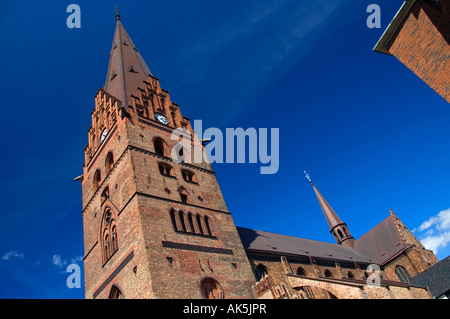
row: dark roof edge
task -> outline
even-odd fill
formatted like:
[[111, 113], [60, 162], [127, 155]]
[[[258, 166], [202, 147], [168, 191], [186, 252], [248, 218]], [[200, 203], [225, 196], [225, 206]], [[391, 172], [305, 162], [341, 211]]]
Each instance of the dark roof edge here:
[[389, 25], [386, 29], [373, 49], [373, 51], [389, 55], [393, 55], [388, 51], [387, 47], [391, 41], [392, 38], [398, 29], [399, 25], [401, 24], [413, 5], [417, 0], [405, 0], [405, 1]]
[[276, 251], [262, 250], [258, 249], [244, 248], [247, 254], [248, 253], [254, 253], [260, 255], [273, 255], [289, 257], [294, 258], [305, 257], [309, 259], [309, 258], [313, 258], [315, 260], [319, 260], [336, 262], [344, 262], [348, 263], [355, 262], [358, 264], [379, 264], [378, 262], [372, 261], [367, 260], [367, 261], [351, 259], [351, 260], [336, 258], [328, 258], [319, 256], [311, 255], [295, 254], [286, 252]]

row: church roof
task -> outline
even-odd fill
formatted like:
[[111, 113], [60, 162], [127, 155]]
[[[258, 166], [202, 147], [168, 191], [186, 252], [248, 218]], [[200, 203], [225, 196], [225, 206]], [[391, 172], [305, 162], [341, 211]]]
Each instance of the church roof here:
[[325, 242], [290, 236], [273, 233], [241, 227], [237, 227], [237, 229], [243, 245], [246, 251], [251, 251], [275, 254], [292, 255], [312, 257], [331, 260], [338, 260], [350, 262], [367, 263], [375, 263], [351, 248], [341, 245]]
[[443, 260], [420, 273], [411, 279], [411, 284], [428, 287], [433, 297], [436, 298], [450, 291], [450, 256], [443, 259]]
[[110, 56], [106, 80], [103, 89], [112, 96], [121, 101], [123, 106], [127, 107], [130, 97], [142, 83], [151, 73], [145, 62], [123, 26], [121, 22], [120, 17], [117, 12], [116, 17], [116, 26]]
[[375, 261], [381, 265], [389, 261], [393, 257], [402, 251], [407, 248], [398, 231], [392, 215], [391, 215], [373, 228], [368, 232], [357, 240], [354, 247], [359, 253]]

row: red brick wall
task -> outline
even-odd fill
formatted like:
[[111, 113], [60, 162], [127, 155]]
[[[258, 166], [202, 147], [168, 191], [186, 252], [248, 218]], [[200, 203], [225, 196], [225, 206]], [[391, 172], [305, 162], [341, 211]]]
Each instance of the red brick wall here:
[[421, 5], [417, 3], [412, 6], [411, 12], [404, 23], [401, 27], [390, 48], [389, 51], [446, 100], [450, 103], [450, 66], [449, 62], [450, 56], [450, 20], [442, 15], [437, 8], [433, 8], [430, 4]]

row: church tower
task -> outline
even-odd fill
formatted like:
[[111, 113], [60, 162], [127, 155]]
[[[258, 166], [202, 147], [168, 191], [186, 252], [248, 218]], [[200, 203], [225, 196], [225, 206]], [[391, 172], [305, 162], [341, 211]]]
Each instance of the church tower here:
[[343, 222], [341, 220], [318, 190], [307, 173], [306, 176], [313, 188], [318, 200], [326, 219], [330, 229], [330, 233], [332, 234], [335, 239], [337, 243], [349, 247], [353, 249], [355, 242], [354, 238], [349, 231], [346, 224]]
[[152, 73], [124, 28], [117, 11], [116, 25], [105, 84], [95, 95], [95, 107], [91, 114], [92, 124], [88, 131], [88, 143], [85, 149], [85, 162], [83, 166], [82, 187], [84, 246], [85, 298], [253, 298], [251, 287], [256, 281], [240, 239], [232, 217], [228, 210], [213, 170], [209, 162], [196, 163], [188, 160], [193, 148], [198, 147], [203, 150], [203, 145], [198, 139], [185, 143], [186, 147], [172, 151], [179, 140], [172, 140], [172, 132], [177, 128], [184, 129], [179, 139], [195, 137], [189, 118], [182, 115], [179, 106], [170, 99], [169, 92], [161, 88], [159, 81]]

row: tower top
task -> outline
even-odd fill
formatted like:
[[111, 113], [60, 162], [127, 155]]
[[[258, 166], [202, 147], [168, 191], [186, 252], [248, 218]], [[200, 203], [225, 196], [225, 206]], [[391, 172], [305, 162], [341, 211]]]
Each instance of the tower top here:
[[105, 84], [103, 88], [106, 92], [121, 102], [124, 109], [128, 111], [129, 100], [131, 96], [148, 76], [152, 75], [144, 60], [126, 31], [122, 24], [117, 6], [115, 10], [116, 16], [116, 26], [112, 46], [110, 53], [110, 57]]

